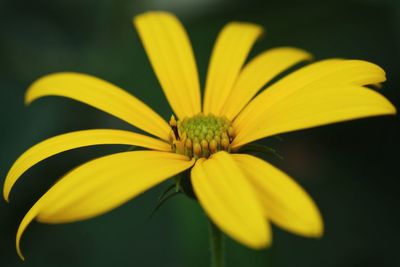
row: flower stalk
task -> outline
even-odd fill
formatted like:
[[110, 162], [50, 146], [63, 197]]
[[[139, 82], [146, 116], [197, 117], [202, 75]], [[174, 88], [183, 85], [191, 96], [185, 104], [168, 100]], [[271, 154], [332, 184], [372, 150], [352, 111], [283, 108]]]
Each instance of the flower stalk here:
[[210, 220], [209, 221], [209, 231], [210, 241], [211, 263], [211, 267], [224, 267], [225, 265], [225, 253], [224, 238], [222, 233], [220, 229]]

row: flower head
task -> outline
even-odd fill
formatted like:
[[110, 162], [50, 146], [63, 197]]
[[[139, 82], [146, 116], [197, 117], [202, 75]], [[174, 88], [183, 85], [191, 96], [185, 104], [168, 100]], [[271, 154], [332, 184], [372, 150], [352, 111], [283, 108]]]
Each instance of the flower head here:
[[6, 178], [4, 186], [4, 197], [8, 201], [10, 191], [15, 183], [30, 167], [51, 156], [74, 148], [104, 144], [122, 144], [139, 146], [145, 150], [118, 153], [93, 160], [69, 172], [45, 193], [26, 214], [19, 227], [16, 240], [18, 253], [22, 257], [19, 244], [22, 233], [33, 219], [48, 223], [74, 222], [102, 214], [121, 205], [153, 186], [191, 168], [190, 180], [196, 197], [210, 219], [223, 231], [236, 240], [252, 248], [263, 248], [271, 243], [271, 222], [288, 231], [307, 237], [320, 237], [323, 232], [323, 222], [319, 211], [312, 199], [294, 180], [267, 162], [251, 155], [240, 153], [240, 148], [253, 141], [282, 133], [348, 120], [372, 116], [392, 114], [396, 112], [392, 104], [381, 95], [365, 86], [385, 82], [385, 72], [378, 66], [368, 62], [359, 60], [332, 59], [315, 62], [299, 69], [262, 90], [264, 86], [279, 74], [298, 63], [311, 60], [312, 56], [303, 50], [289, 47], [281, 47], [265, 51], [245, 64], [250, 49], [263, 32], [260, 26], [248, 23], [229, 22], [221, 31], [214, 47], [208, 70], [203, 101], [201, 106], [200, 85], [194, 55], [186, 32], [176, 17], [166, 12], [147, 12], [134, 18], [134, 23], [151, 63], [174, 114], [168, 123], [144, 103], [113, 84], [88, 75], [76, 73], [58, 73], [46, 76], [33, 83], [26, 93], [27, 104], [41, 97], [53, 95], [70, 98], [92, 106], [117, 117], [148, 133], [150, 136], [122, 130], [102, 129], [73, 132], [54, 137], [37, 144], [21, 155], [11, 168]]

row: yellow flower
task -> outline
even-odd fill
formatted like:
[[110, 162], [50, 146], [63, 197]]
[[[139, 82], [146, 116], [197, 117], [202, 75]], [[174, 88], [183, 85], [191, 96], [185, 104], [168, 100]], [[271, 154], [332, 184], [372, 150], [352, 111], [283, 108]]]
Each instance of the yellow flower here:
[[186, 32], [176, 17], [166, 12], [147, 12], [134, 18], [134, 23], [151, 63], [174, 114], [169, 124], [144, 103], [116, 86], [95, 77], [76, 73], [58, 73], [46, 76], [33, 83], [26, 93], [27, 104], [41, 97], [50, 95], [66, 97], [85, 103], [117, 117], [150, 134], [151, 136], [120, 130], [103, 129], [78, 131], [54, 137], [35, 145], [18, 158], [7, 175], [4, 187], [4, 196], [7, 201], [11, 189], [20, 176], [35, 164], [57, 153], [80, 147], [104, 144], [122, 144], [142, 147], [149, 150], [123, 152], [95, 159], [69, 172], [44, 194], [24, 217], [17, 232], [16, 243], [18, 254], [22, 257], [19, 244], [22, 233], [33, 219], [47, 223], [62, 223], [83, 220], [105, 213], [123, 204], [149, 188], [191, 168], [191, 181], [196, 197], [208, 216], [221, 230], [234, 239], [252, 248], [263, 248], [271, 243], [270, 222], [288, 231], [307, 237], [320, 237], [323, 232], [323, 224], [320, 213], [310, 196], [291, 178], [265, 161], [250, 155], [238, 153], [241, 147], [256, 140], [278, 134], [358, 118], [396, 113], [394, 106], [380, 94], [364, 86], [385, 82], [385, 72], [378, 66], [362, 60], [329, 59], [312, 63], [281, 79], [256, 95], [268, 82], [288, 68], [304, 61], [310, 60], [312, 56], [303, 50], [289, 47], [280, 47], [263, 52], [245, 64], [250, 49], [263, 31], [260, 26], [248, 23], [233, 22], [226, 25], [219, 34], [210, 60], [202, 107], [198, 74], [192, 49]]

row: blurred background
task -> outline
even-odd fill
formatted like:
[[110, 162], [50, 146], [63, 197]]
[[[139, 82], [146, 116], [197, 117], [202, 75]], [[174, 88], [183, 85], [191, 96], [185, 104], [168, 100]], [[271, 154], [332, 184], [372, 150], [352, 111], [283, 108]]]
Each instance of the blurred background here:
[[[364, 59], [377, 63], [387, 71], [388, 80], [381, 92], [399, 108], [400, 94], [400, 0], [311, 0], [307, 1], [269, 0], [148, 0], [144, 1], [108, 0], [67, 1], [55, 0], [0, 0], [0, 176], [4, 177], [14, 160], [25, 150], [36, 143], [54, 135], [76, 130], [98, 128], [131, 129], [128, 125], [106, 114], [71, 100], [53, 97], [41, 99], [26, 108], [23, 103], [24, 93], [31, 82], [45, 74], [61, 71], [78, 71], [101, 77], [122, 87], [146, 102], [165, 118], [169, 118], [171, 111], [161, 91], [131, 22], [132, 16], [146, 10], [159, 9], [173, 11], [181, 18], [191, 37], [203, 82], [213, 43], [218, 32], [224, 24], [232, 20], [250, 21], [263, 25], [268, 33], [255, 46], [252, 55], [269, 48], [284, 45], [296, 46], [312, 52], [319, 59], [335, 57]], [[227, 266], [263, 266], [274, 267], [297, 266], [317, 267], [400, 266], [399, 241], [400, 237], [399, 192], [399, 117], [395, 116], [374, 118], [322, 127], [283, 135], [283, 142], [273, 139], [264, 141], [278, 150], [285, 160], [265, 157], [295, 178], [313, 196], [323, 215], [327, 231], [321, 240], [302, 238], [274, 228], [274, 242], [271, 248], [260, 251], [250, 250], [227, 238]], [[150, 219], [149, 215], [156, 204], [157, 197], [169, 182], [156, 187], [118, 209], [97, 218], [73, 224], [55, 225], [32, 223], [21, 241], [27, 261], [22, 263], [16, 254], [14, 244], [15, 235], [19, 222], [30, 207], [56, 179], [72, 168], [90, 159], [127, 149], [121, 146], [100, 146], [71, 151], [54, 157], [36, 166], [25, 174], [12, 193], [10, 205], [0, 200], [0, 266], [165, 266], [209, 266], [208, 232], [205, 216], [196, 203], [180, 195], [168, 202]]]

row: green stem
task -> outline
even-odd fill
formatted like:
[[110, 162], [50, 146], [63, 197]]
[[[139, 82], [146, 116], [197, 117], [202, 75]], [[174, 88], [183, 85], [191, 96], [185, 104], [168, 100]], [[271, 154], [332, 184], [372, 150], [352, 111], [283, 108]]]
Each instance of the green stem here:
[[214, 224], [210, 221], [209, 222], [210, 243], [211, 257], [211, 267], [224, 267], [225, 265], [225, 261], [224, 257], [225, 251], [223, 236], [223, 235], [220, 229]]

